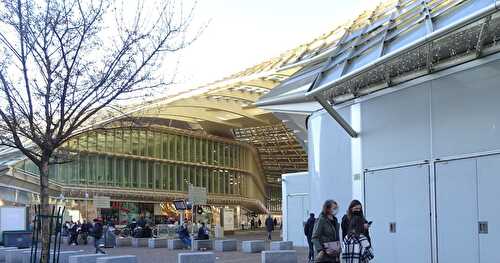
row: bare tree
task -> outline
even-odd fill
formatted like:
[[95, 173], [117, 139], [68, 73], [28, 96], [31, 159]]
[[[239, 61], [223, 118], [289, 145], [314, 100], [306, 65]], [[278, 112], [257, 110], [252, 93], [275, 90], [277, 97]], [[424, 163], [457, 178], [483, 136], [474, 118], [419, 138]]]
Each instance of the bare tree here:
[[[149, 89], [170, 84], [163, 81], [159, 72], [166, 55], [186, 47], [194, 39], [187, 36], [188, 28], [192, 22], [193, 8], [186, 8], [173, 0], [164, 0], [159, 2], [135, 0], [121, 3], [109, 0], [80, 1], [76, 0], [1, 0], [0, 7], [0, 146], [16, 147], [39, 168], [41, 210], [43, 214], [49, 214], [49, 186], [48, 173], [58, 147], [89, 123], [98, 112], [116, 100], [130, 96], [142, 96]], [[41, 262], [48, 262], [49, 225], [46, 219], [42, 224], [42, 253]]]

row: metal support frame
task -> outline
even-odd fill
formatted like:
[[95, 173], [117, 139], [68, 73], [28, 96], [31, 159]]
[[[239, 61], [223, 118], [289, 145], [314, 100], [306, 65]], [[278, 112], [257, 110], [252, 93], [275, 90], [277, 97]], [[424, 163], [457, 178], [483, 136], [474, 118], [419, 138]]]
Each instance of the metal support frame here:
[[331, 104], [326, 101], [328, 100], [326, 100], [320, 96], [314, 96], [314, 97], [322, 106], [329, 114], [332, 118], [333, 117], [338, 124], [353, 138], [357, 138], [359, 135], [351, 126], [348, 122], [346, 122], [342, 116], [333, 108]]

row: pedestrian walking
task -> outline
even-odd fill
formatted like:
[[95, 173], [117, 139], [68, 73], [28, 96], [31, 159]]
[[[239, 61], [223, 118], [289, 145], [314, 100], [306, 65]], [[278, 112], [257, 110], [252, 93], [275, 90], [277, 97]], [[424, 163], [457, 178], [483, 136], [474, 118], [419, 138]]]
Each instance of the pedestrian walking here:
[[95, 254], [99, 253], [106, 254], [100, 247], [100, 242], [99, 242], [103, 235], [103, 227], [101, 223], [98, 219], [94, 219], [93, 222], [92, 232], [94, 239]]
[[69, 225], [68, 229], [69, 233], [69, 245], [78, 245], [78, 240], [77, 242], [78, 234], [78, 226], [72, 222], [70, 222]]
[[271, 235], [274, 229], [274, 222], [271, 216], [271, 214], [269, 214], [265, 222], [266, 229], [268, 234], [268, 240], [272, 240], [272, 235]]
[[365, 219], [361, 216], [353, 216], [350, 221], [348, 230], [345, 237], [343, 241], [344, 250], [342, 254], [342, 258], [344, 263], [367, 263], [374, 258], [373, 251], [369, 241], [367, 237], [363, 234], [366, 230], [365, 225]]
[[340, 262], [341, 245], [339, 237], [339, 224], [336, 215], [338, 211], [338, 205], [336, 201], [332, 200], [328, 200], [324, 203], [321, 214], [315, 222], [312, 237], [312, 242], [314, 246], [316, 254], [314, 262], [331, 263], [336, 263]]
[[258, 220], [258, 227], [261, 228], [262, 224], [262, 222], [260, 218]]
[[355, 216], [359, 216], [363, 218], [364, 222], [365, 232], [364, 230], [363, 234], [368, 240], [371, 244], [371, 239], [369, 233], [369, 229], [370, 225], [368, 221], [366, 219], [363, 213], [362, 203], [358, 200], [352, 200], [345, 215], [343, 216], [341, 224], [342, 234], [342, 239], [344, 239], [349, 232], [349, 227], [351, 219]]
[[314, 260], [314, 247], [312, 241], [312, 236], [314, 228], [315, 221], [316, 221], [314, 213], [311, 213], [310, 216], [304, 226], [304, 233], [307, 239], [309, 250], [308, 258], [309, 262], [313, 262]]

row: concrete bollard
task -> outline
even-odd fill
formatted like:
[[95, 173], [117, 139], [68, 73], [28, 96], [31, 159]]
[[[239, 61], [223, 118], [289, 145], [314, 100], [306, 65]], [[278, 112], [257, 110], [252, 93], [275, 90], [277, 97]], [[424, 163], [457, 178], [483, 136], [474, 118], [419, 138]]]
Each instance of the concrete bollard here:
[[219, 252], [230, 251], [237, 251], [237, 240], [233, 239], [231, 240], [215, 240], [214, 250]]
[[83, 255], [77, 255], [69, 256], [69, 258], [68, 262], [71, 263], [96, 263], [97, 259], [102, 257], [106, 257], [109, 255], [103, 254], [87, 254]]
[[137, 263], [137, 257], [133, 255], [124, 255], [122, 256], [113, 256], [103, 257], [97, 258], [97, 259], [96, 263]]
[[142, 247], [146, 247], [148, 246], [149, 238], [132, 238], [132, 247], [137, 247], [135, 248]]
[[116, 241], [116, 247], [128, 247], [132, 246], [132, 238], [130, 237], [126, 237], [122, 238], [117, 238]]
[[22, 254], [24, 252], [31, 252], [31, 249], [14, 249], [10, 250], [5, 250], [5, 262], [8, 263], [23, 263], [23, 259]]
[[214, 244], [214, 240], [193, 240], [192, 249], [193, 251], [206, 250], [213, 250]]
[[246, 253], [258, 253], [265, 250], [265, 241], [263, 240], [253, 240], [251, 241], [243, 241], [242, 244], [242, 251]]
[[297, 255], [295, 250], [276, 250], [274, 251], [262, 251], [261, 254], [261, 263], [297, 263]]
[[270, 249], [271, 251], [288, 250], [293, 250], [293, 242], [291, 241], [275, 241], [270, 243]]
[[169, 241], [168, 239], [167, 245], [168, 249], [173, 250], [178, 249], [182, 249], [186, 248], [186, 245], [179, 239], [170, 239]]
[[5, 262], [5, 252], [3, 251], [18, 249], [15, 247], [1, 247], [0, 250], [0, 262]]
[[167, 239], [165, 238], [150, 238], [148, 241], [148, 247], [151, 248], [166, 248], [167, 246]]
[[61, 251], [59, 255], [59, 263], [67, 263], [69, 262], [69, 258], [70, 256], [83, 255], [84, 253], [83, 249], [78, 251]]
[[215, 254], [212, 252], [195, 252], [191, 253], [182, 253], [178, 254], [178, 263], [214, 263], [215, 261]]

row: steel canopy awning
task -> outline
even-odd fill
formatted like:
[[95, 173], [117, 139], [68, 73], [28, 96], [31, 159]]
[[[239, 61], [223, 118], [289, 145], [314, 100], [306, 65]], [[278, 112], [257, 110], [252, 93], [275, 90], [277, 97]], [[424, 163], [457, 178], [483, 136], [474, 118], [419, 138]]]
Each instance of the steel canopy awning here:
[[[497, 12], [500, 2], [489, 0], [425, 1], [390, 1], [381, 4], [367, 16], [360, 16], [358, 23], [354, 22], [342, 37], [336, 48], [310, 83], [308, 90], [302, 93], [302, 102], [315, 100], [343, 127], [350, 136], [357, 137], [357, 132], [334, 110], [348, 102], [354, 102], [359, 98], [422, 76], [445, 69], [500, 51], [500, 47], [497, 43], [500, 38], [500, 16]], [[269, 93], [265, 101], [258, 101], [257, 105], [297, 103], [300, 95], [295, 95], [294, 100], [289, 100], [288, 96], [270, 98]], [[299, 72], [290, 79], [298, 78]]]

